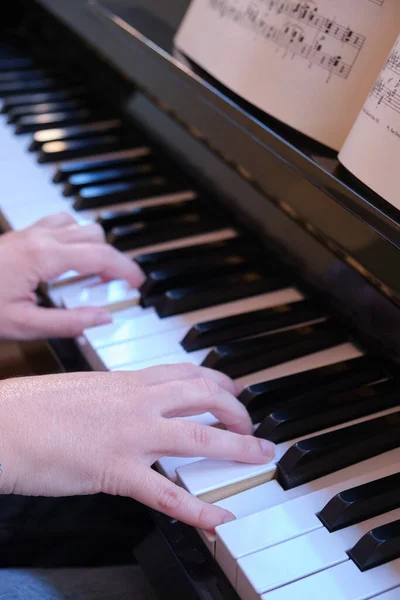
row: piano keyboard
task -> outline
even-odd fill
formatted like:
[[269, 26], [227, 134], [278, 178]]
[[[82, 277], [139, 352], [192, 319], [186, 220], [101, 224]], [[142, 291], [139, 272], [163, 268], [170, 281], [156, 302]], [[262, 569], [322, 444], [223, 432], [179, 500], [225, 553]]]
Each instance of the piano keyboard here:
[[[398, 383], [389, 367], [358, 345], [325, 306], [299, 289], [296, 280], [283, 264], [230, 218], [220, 207], [163, 156], [142, 133], [97, 105], [82, 80], [17, 51], [1, 48], [0, 59], [0, 91], [2, 118], [0, 130], [1, 210], [4, 225], [18, 230], [49, 214], [67, 210], [81, 223], [99, 221], [112, 244], [139, 262], [147, 276], [140, 292], [128, 289], [122, 280], [103, 284], [96, 276], [83, 278], [71, 271], [48, 285], [48, 293], [56, 306], [73, 307], [86, 304], [104, 306], [114, 311], [114, 323], [87, 330], [77, 342], [93, 368], [107, 370], [135, 370], [159, 364], [189, 363], [219, 369], [243, 384], [241, 399], [251, 413], [255, 435], [276, 441], [276, 456], [269, 465], [250, 465], [199, 458], [162, 458], [156, 468], [191, 493], [232, 511], [238, 519], [217, 528], [216, 537], [200, 535], [242, 600], [295, 600], [324, 598], [328, 600], [400, 599], [400, 480], [397, 472], [400, 459], [400, 412], [398, 406]], [[216, 424], [209, 414], [197, 417], [203, 423]]]

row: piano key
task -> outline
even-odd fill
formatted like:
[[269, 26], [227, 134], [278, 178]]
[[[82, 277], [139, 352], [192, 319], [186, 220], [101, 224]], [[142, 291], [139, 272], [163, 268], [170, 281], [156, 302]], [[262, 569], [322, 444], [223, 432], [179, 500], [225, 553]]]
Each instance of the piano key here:
[[398, 404], [400, 388], [397, 382], [393, 380], [383, 382], [366, 385], [350, 391], [331, 396], [321, 397], [319, 404], [314, 398], [297, 400], [292, 401], [287, 408], [279, 409], [265, 417], [255, 432], [256, 437], [268, 439], [276, 444], [314, 431], [332, 426], [340, 422], [348, 421]]
[[348, 337], [346, 332], [328, 320], [317, 324], [307, 325], [286, 331], [261, 336], [245, 340], [236, 341], [229, 344], [218, 346], [208, 354], [202, 364], [207, 367], [219, 370], [228, 375], [237, 378], [255, 371], [289, 361], [299, 357], [343, 343]]
[[348, 554], [352, 561], [358, 566], [361, 571], [365, 571], [386, 563], [395, 559], [400, 558], [400, 520], [398, 519], [384, 525], [375, 527], [367, 533], [349, 550]]
[[15, 128], [15, 134], [24, 134], [47, 130], [56, 126], [64, 126], [73, 125], [87, 121], [94, 116], [93, 115], [92, 111], [86, 108], [78, 108], [56, 112], [52, 112], [37, 114], [24, 115], [16, 119]]
[[[388, 431], [385, 440], [379, 440], [380, 445], [371, 437], [371, 447], [365, 448], [364, 453], [350, 455], [356, 442], [349, 437], [357, 426], [365, 430], [373, 430], [377, 421], [385, 421], [380, 423], [383, 429], [385, 424], [400, 421], [396, 409], [388, 409], [377, 414], [364, 417], [346, 424], [341, 424], [321, 432], [317, 432], [304, 439], [298, 439], [276, 445], [276, 456], [271, 463], [260, 465], [247, 465], [231, 461], [201, 460], [177, 470], [177, 479], [182, 486], [193, 495], [197, 496], [208, 502], [215, 502], [243, 490], [268, 481], [275, 477], [284, 489], [289, 489], [295, 485], [289, 486], [282, 482], [281, 471], [279, 465], [283, 456], [290, 459], [290, 450], [305, 441], [311, 448], [315, 437], [320, 447], [324, 440], [329, 440], [331, 436], [341, 438], [342, 442], [341, 454], [346, 454], [346, 460], [339, 462], [336, 455], [332, 451], [331, 456], [324, 456], [323, 464], [318, 471], [313, 465], [305, 465], [302, 480], [298, 476], [295, 482], [298, 486], [372, 457], [398, 447], [400, 439], [395, 440], [396, 433], [392, 429]], [[332, 462], [324, 462], [332, 459]]]
[[45, 69], [41, 68], [34, 68], [36, 69], [18, 70], [12, 70], [8, 71], [0, 72], [0, 83], [10, 82], [15, 81], [20, 81], [33, 80], [44, 77], [49, 76], [58, 75], [63, 72], [58, 68]]
[[18, 57], [0, 58], [0, 72], [7, 71], [11, 71], [19, 69], [28, 69], [34, 67], [34, 59], [29, 56], [22, 56]]
[[149, 207], [134, 208], [130, 210], [124, 210], [102, 211], [97, 221], [103, 228], [107, 232], [115, 227], [140, 222], [152, 223], [155, 221], [165, 219], [174, 216], [185, 214], [195, 210], [199, 210], [202, 206], [198, 199], [193, 198], [170, 204], [161, 205]]
[[400, 442], [400, 412], [393, 413], [311, 438], [304, 439], [292, 445], [277, 465], [277, 479], [284, 489], [296, 486], [344, 467], [355, 462], [364, 460], [397, 447]]
[[[169, 194], [185, 190], [185, 186], [181, 182], [168, 179], [162, 176], [151, 176], [138, 178], [134, 181], [130, 182], [113, 183], [87, 187], [81, 189], [77, 195], [73, 206], [76, 211], [116, 204], [128, 200], [132, 201], [143, 198]], [[42, 149], [43, 150], [52, 144], [45, 144]], [[100, 137], [97, 143], [101, 143]]]
[[57, 102], [46, 102], [38, 104], [30, 104], [21, 106], [8, 110], [7, 121], [9, 123], [15, 123], [17, 119], [30, 115], [39, 115], [47, 113], [57, 113], [63, 111], [84, 108], [84, 102], [80, 99], [76, 98]]
[[254, 252], [262, 249], [242, 235], [238, 235], [233, 238], [225, 239], [200, 245], [186, 247], [185, 249], [180, 248], [164, 252], [156, 252], [139, 254], [136, 258], [136, 260], [144, 272], [148, 274], [152, 271], [183, 262], [185, 263], [192, 258], [195, 262], [199, 257], [218, 256], [231, 252], [243, 252], [248, 248], [254, 247]]
[[324, 600], [368, 600], [395, 587], [400, 585], [400, 558], [390, 563], [364, 573], [350, 560], [283, 587], [277, 589], [261, 596], [261, 600], [307, 600], [320, 598], [322, 589]]
[[366, 519], [381, 513], [390, 511], [400, 506], [400, 473], [395, 473], [362, 485], [352, 487], [341, 492], [334, 496], [322, 509], [318, 515], [319, 519], [328, 530], [328, 531], [333, 532], [353, 524], [363, 519]]
[[130, 164], [127, 166], [115, 167], [111, 169], [98, 170], [81, 173], [77, 173], [70, 176], [63, 190], [63, 196], [70, 196], [75, 194], [82, 188], [87, 186], [96, 185], [106, 182], [121, 181], [133, 179], [141, 175], [146, 175], [155, 173], [155, 165], [148, 163], [140, 163], [136, 164]]
[[133, 306], [139, 302], [139, 292], [135, 289], [130, 288], [126, 281], [116, 280], [111, 282], [86, 287], [81, 293], [64, 293], [62, 297], [64, 307], [69, 309], [79, 307], [87, 306], [104, 307], [111, 311], [120, 310], [129, 306]]
[[[110, 119], [101, 121], [69, 126], [70, 127], [61, 127], [53, 129], [46, 129], [38, 131], [33, 135], [31, 143], [29, 147], [29, 151], [35, 151], [41, 148], [48, 143], [60, 141], [73, 140], [79, 138], [87, 139], [102, 134], [111, 132], [113, 133], [118, 132], [121, 128], [121, 121], [118, 119]], [[36, 119], [40, 119], [42, 117], [35, 117]]]
[[85, 331], [85, 335], [92, 346], [98, 348], [131, 340], [137, 340], [143, 337], [164, 334], [178, 330], [180, 337], [184, 335], [193, 324], [205, 319], [216, 319], [225, 316], [227, 317], [261, 307], [273, 306], [301, 300], [303, 296], [296, 290], [292, 288], [265, 294], [188, 313], [174, 317], [160, 319], [153, 308], [148, 309], [152, 312], [139, 322], [135, 321], [129, 311], [120, 312], [115, 314], [113, 323], [103, 326], [91, 328]]
[[104, 169], [121, 167], [149, 159], [151, 160], [152, 152], [150, 148], [144, 147], [140, 149], [132, 149], [117, 151], [108, 155], [102, 155], [97, 157], [93, 157], [81, 160], [80, 159], [68, 161], [59, 165], [53, 177], [53, 182], [58, 183], [67, 181], [71, 176], [86, 173], [93, 170], [98, 171]]
[[296, 303], [284, 304], [271, 308], [266, 308], [216, 320], [197, 323], [186, 335], [181, 342], [183, 348], [187, 351], [192, 351], [220, 344], [244, 337], [248, 337], [259, 333], [281, 329], [303, 322], [311, 321], [324, 315], [324, 311], [316, 306], [310, 300], [305, 300]]
[[269, 406], [271, 412], [285, 406], [287, 402], [295, 398], [300, 401], [304, 396], [308, 399], [314, 398], [317, 402], [319, 398], [349, 390], [369, 382], [378, 381], [390, 376], [382, 362], [369, 356], [363, 356], [357, 359], [340, 362], [287, 377], [267, 381], [247, 387], [238, 398], [248, 409], [255, 410]]
[[[344, 489], [350, 483], [348, 479], [344, 481], [337, 481], [333, 483], [291, 499], [286, 496], [282, 498], [283, 490], [275, 480], [236, 495], [240, 498], [240, 502], [234, 501], [235, 496], [215, 504], [232, 511], [237, 516], [235, 511], [237, 505], [239, 511], [243, 511], [243, 505], [249, 504], [250, 514], [216, 528], [215, 558], [231, 582], [235, 585], [237, 576], [237, 561], [244, 557], [322, 528], [322, 524], [317, 515], [323, 506]], [[351, 477], [350, 481], [355, 485], [367, 485], [387, 476], [392, 476], [397, 472], [396, 459], [390, 465], [371, 472], [364, 472], [355, 477]], [[252, 509], [252, 504], [246, 499], [246, 495], [254, 494], [263, 487], [265, 491], [258, 502], [262, 505], [261, 510]], [[271, 502], [270, 495], [277, 495], [277, 500]], [[360, 522], [364, 519], [361, 514], [355, 522]], [[397, 456], [400, 457], [400, 450], [396, 450]]]
[[261, 271], [249, 270], [240, 274], [226, 275], [215, 280], [197, 284], [190, 287], [178, 288], [168, 291], [155, 302], [156, 311], [161, 318], [215, 305], [281, 289], [290, 285], [290, 280], [286, 277], [281, 275], [266, 277]]
[[[389, 527], [387, 523], [392, 519], [400, 516], [400, 509], [390, 513], [384, 514], [341, 531], [331, 534], [324, 529], [320, 529], [239, 559], [237, 576], [236, 589], [240, 597], [247, 600], [259, 600], [262, 595], [275, 589], [329, 568], [339, 564], [348, 562], [348, 557], [346, 551], [357, 539], [372, 527], [382, 529]], [[268, 564], [268, 568], [262, 567]]]
[[181, 216], [166, 218], [158, 222], [139, 222], [129, 225], [119, 226], [112, 229], [109, 233], [107, 237], [108, 242], [120, 250], [130, 250], [165, 241], [192, 236], [198, 234], [216, 230], [223, 226], [223, 222], [201, 213], [187, 213]]
[[[117, 135], [106, 135], [93, 138], [85, 138], [66, 141], [59, 141], [44, 143], [39, 153], [38, 158], [38, 163], [58, 162], [73, 159], [87, 157], [93, 155], [126, 149], [132, 149], [136, 147], [141, 147], [138, 142], [137, 138], [121, 137]], [[94, 203], [90, 206], [86, 206], [81, 208], [89, 208], [96, 205]]]
[[87, 95], [87, 91], [85, 87], [81, 86], [75, 86], [70, 88], [66, 88], [59, 90], [53, 90], [48, 92], [32, 93], [10, 95], [2, 101], [0, 113], [8, 113], [8, 111], [16, 107], [30, 105], [40, 104], [46, 102], [54, 102], [63, 101], [67, 99], [83, 97]]
[[[195, 284], [199, 281], [203, 282], [214, 279], [217, 276], [233, 274], [239, 274], [244, 270], [258, 267], [263, 261], [261, 256], [259, 262], [250, 259], [239, 252], [235, 253], [223, 253], [218, 256], [213, 255], [209, 256], [197, 256], [193, 259], [185, 259], [175, 263], [162, 269], [158, 269], [149, 273], [145, 281], [141, 287], [142, 300], [142, 304], [147, 306], [154, 303], [155, 299], [169, 291], [184, 285], [188, 285]], [[218, 228], [218, 221], [217, 224], [214, 228]]]
[[0, 83], [0, 97], [4, 98], [19, 94], [27, 94], [37, 92], [44, 92], [51, 91], [59, 86], [59, 82], [51, 77], [42, 77], [34, 80], [20, 81], [15, 81]]

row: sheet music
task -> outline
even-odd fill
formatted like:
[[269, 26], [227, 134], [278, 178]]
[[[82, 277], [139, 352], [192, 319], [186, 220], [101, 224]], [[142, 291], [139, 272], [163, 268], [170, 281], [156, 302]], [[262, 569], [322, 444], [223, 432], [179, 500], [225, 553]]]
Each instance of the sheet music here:
[[386, 61], [339, 155], [339, 160], [356, 176], [393, 205], [400, 209], [400, 197], [398, 184], [400, 168], [400, 36], [399, 36]]
[[193, 0], [176, 37], [176, 47], [217, 79], [250, 102], [268, 113], [323, 143], [339, 150], [355, 119], [400, 29], [400, 2], [396, 0], [312, 0], [300, 2], [295, 0]]

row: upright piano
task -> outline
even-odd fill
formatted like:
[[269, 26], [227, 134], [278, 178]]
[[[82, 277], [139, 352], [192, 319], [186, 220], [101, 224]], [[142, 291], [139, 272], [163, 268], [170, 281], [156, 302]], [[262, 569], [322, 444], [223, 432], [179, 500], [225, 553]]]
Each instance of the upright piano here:
[[[330, 151], [253, 108], [174, 51], [172, 39], [190, 1], [184, 0], [28, 0], [13, 4], [8, 23], [3, 18], [0, 48], [0, 205], [2, 230], [17, 230], [48, 214], [67, 210], [81, 223], [97, 221], [104, 227], [108, 241], [139, 262], [147, 276], [140, 291], [128, 289], [122, 280], [105, 283], [70, 271], [42, 288], [43, 300], [56, 306], [102, 305], [113, 311], [113, 323], [85, 331], [68, 349], [67, 359], [79, 358], [86, 369], [134, 370], [157, 364], [190, 363], [219, 369], [242, 383], [245, 389], [240, 398], [251, 414], [257, 436], [273, 440], [278, 448], [272, 464], [259, 466], [201, 459], [162, 458], [154, 467], [196, 496], [231, 510], [238, 519], [217, 528], [216, 539], [150, 510], [148, 531], [133, 550], [158, 595], [193, 600], [317, 600], [400, 599], [400, 419], [398, 365], [400, 358], [400, 235], [398, 211], [347, 173]], [[213, 425], [216, 419], [205, 413], [198, 420]]]

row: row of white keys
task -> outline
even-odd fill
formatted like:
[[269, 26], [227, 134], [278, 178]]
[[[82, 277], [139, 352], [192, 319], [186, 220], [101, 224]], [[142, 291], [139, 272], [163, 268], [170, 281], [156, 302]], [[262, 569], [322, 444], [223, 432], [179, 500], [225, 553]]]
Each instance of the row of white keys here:
[[[346, 552], [352, 548], [362, 537], [372, 529], [387, 524], [400, 518], [400, 508], [332, 533], [322, 526], [314, 531], [299, 536], [293, 539], [255, 553], [243, 558], [238, 561], [236, 588], [241, 600], [259, 600], [262, 595], [275, 589], [329, 568], [350, 561], [349, 557]], [[355, 570], [359, 569], [354, 564]]]
[[[317, 518], [317, 513], [337, 494], [347, 489], [397, 473], [400, 459], [400, 448], [390, 452], [391, 456], [389, 460], [388, 453], [379, 456], [378, 469], [371, 471], [363, 469], [363, 464], [355, 465], [350, 468], [342, 470], [342, 480], [314, 491], [303, 490], [303, 495], [290, 499], [290, 490], [283, 492], [286, 496], [286, 501], [282, 501], [274, 506], [268, 505], [270, 501], [269, 494], [272, 490], [266, 486], [274, 484], [280, 487], [276, 480], [266, 484], [259, 505], [264, 498], [264, 507], [259, 511], [255, 506], [252, 514], [245, 516], [238, 515], [238, 520], [216, 527], [215, 558], [233, 585], [236, 586], [238, 561], [263, 550], [285, 542], [297, 537], [323, 528], [321, 521]], [[242, 497], [237, 499], [236, 503], [248, 504], [244, 493], [237, 495]], [[226, 508], [223, 501], [217, 504]]]
[[381, 598], [380, 594], [397, 587], [394, 599], [399, 600], [400, 596], [400, 558], [393, 561], [362, 573], [353, 562], [349, 560], [291, 584], [279, 588], [271, 592], [262, 595], [260, 600], [320, 600], [321, 596], [325, 600], [369, 600], [376, 597]]
[[160, 318], [154, 309], [143, 319], [137, 322], [128, 310], [117, 313], [112, 324], [88, 329], [84, 332], [84, 336], [93, 347], [97, 349], [122, 343], [131, 340], [136, 340], [144, 337], [164, 335], [174, 332], [174, 343], [179, 342], [194, 325], [207, 321], [241, 314], [262, 308], [266, 308], [298, 301], [304, 298], [302, 294], [293, 288], [286, 289], [251, 297], [190, 312], [172, 317]]
[[[195, 313], [189, 313], [187, 319], [189, 323], [185, 326], [176, 328], [170, 331], [154, 332], [142, 337], [139, 342], [137, 337], [128, 341], [121, 341], [117, 344], [107, 345], [107, 336], [103, 339], [97, 347], [98, 354], [106, 368], [110, 370], [128, 363], [132, 364], [146, 360], [154, 360], [155, 364], [166, 355], [180, 353], [182, 356], [182, 362], [191, 362], [199, 366], [212, 348], [207, 348], [192, 352], [188, 352], [181, 346], [180, 342], [191, 328], [194, 323], [190, 323]], [[213, 314], [218, 314], [225, 317], [263, 308], [268, 308], [300, 300], [303, 296], [293, 289], [280, 291], [227, 304], [225, 310], [221, 310], [222, 305], [202, 311], [206, 319], [214, 319]], [[176, 324], [185, 322], [185, 314], [175, 319]], [[133, 330], [136, 323], [132, 323]]]

